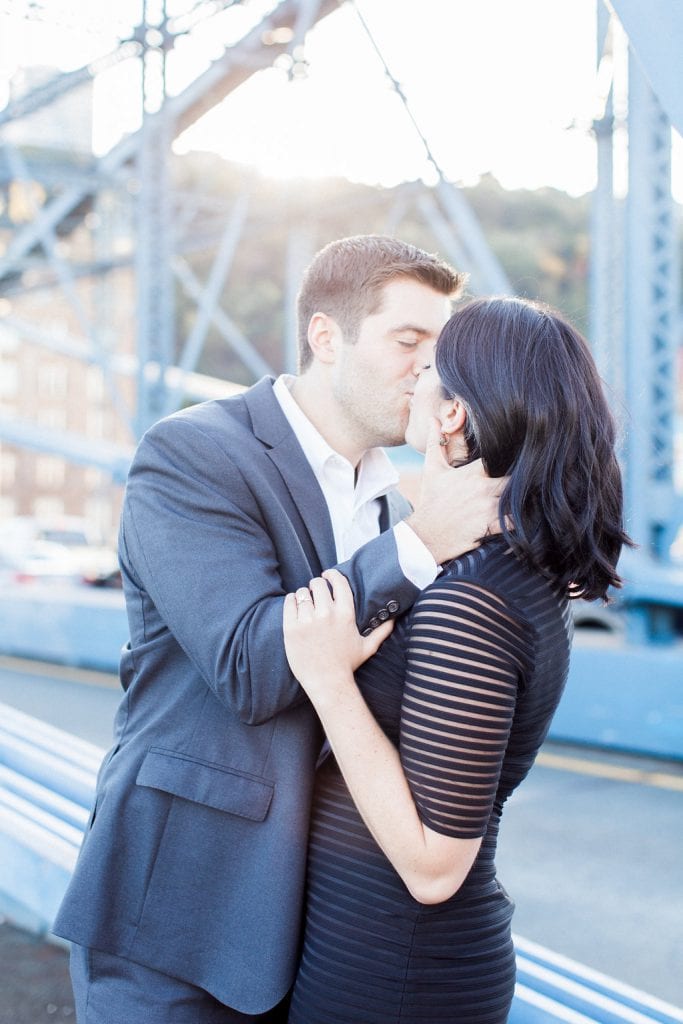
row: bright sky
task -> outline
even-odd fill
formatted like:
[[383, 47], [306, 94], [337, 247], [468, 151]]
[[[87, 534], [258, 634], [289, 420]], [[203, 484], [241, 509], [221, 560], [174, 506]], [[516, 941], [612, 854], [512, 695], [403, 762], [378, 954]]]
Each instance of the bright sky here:
[[[456, 182], [472, 183], [489, 171], [507, 188], [552, 186], [579, 195], [595, 184], [595, 148], [587, 128], [596, 109], [595, 40], [596, 0], [358, 0], [358, 4], [394, 76], [401, 82], [412, 111], [446, 175]], [[347, 5], [311, 30], [306, 44], [307, 77], [291, 80], [282, 67], [257, 74], [183, 136], [176, 147], [214, 150], [231, 159], [254, 164], [266, 175], [343, 175], [355, 180], [386, 185], [431, 175], [424, 149], [352, 8]], [[124, 32], [139, 19], [140, 2], [119, 0], [113, 13], [108, 0], [42, 0], [51, 24], [17, 19], [28, 0], [5, 0], [0, 6], [0, 72], [5, 79], [21, 64], [60, 62], [62, 67], [74, 67], [113, 48], [117, 31]], [[183, 40], [168, 62], [169, 89], [176, 92], [221, 53], [223, 39], [245, 27], [265, 0], [252, 0], [211, 20], [190, 39]], [[130, 61], [100, 77], [96, 91], [95, 148], [102, 152], [123, 131], [135, 129], [139, 118], [139, 80], [135, 62]], [[683, 201], [682, 147], [676, 138], [674, 194]], [[169, 0], [170, 11], [186, 9], [190, 0]]]

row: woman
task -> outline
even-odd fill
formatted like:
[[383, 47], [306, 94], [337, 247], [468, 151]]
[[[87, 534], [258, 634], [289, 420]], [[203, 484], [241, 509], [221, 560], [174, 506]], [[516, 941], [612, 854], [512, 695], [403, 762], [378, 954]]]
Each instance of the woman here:
[[436, 344], [434, 366], [425, 366], [416, 384], [406, 440], [424, 451], [433, 416], [440, 422], [440, 440], [453, 466], [481, 457], [490, 476], [509, 478], [500, 499], [500, 535], [482, 538], [479, 547], [446, 565], [370, 661], [360, 666], [392, 627], [386, 623], [366, 639], [356, 629], [352, 595], [344, 577], [333, 571], [285, 600], [285, 639], [290, 665], [316, 708], [334, 753], [319, 769], [309, 848], [309, 885], [303, 953], [289, 1015], [291, 1024], [496, 1023], [506, 1021], [514, 989], [515, 962], [510, 930], [513, 905], [495, 875], [494, 853], [503, 803], [529, 771], [560, 698], [568, 671], [571, 630], [570, 597], [604, 598], [609, 587], [621, 584], [615, 566], [623, 543], [621, 479], [614, 451], [614, 426], [585, 340], [556, 313], [526, 300], [478, 299], [455, 312]]

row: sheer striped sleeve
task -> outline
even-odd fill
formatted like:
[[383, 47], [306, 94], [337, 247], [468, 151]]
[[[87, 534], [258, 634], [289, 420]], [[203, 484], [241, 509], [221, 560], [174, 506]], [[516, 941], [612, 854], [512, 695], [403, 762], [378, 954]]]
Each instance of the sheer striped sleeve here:
[[497, 595], [473, 581], [461, 578], [438, 581], [425, 592], [414, 607], [408, 641], [407, 672], [402, 706], [400, 745], [401, 760], [422, 822], [439, 833], [458, 838], [477, 838], [485, 834], [495, 795], [515, 709], [519, 682], [529, 662], [529, 627]]

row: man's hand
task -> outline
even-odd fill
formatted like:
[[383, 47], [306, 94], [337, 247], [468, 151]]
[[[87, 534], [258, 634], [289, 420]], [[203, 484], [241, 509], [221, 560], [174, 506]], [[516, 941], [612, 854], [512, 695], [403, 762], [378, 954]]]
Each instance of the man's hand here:
[[429, 550], [437, 563], [442, 563], [478, 546], [478, 539], [488, 533], [500, 533], [498, 514], [499, 498], [507, 482], [508, 477], [492, 479], [488, 477], [480, 459], [454, 470], [448, 463], [444, 448], [439, 444], [440, 428], [436, 418], [432, 423], [427, 445], [419, 495], [414, 512], [406, 521]]

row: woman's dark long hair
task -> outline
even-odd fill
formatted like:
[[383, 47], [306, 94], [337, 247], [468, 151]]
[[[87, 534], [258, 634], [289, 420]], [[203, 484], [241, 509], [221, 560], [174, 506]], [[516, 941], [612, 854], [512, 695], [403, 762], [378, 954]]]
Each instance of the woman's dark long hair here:
[[537, 303], [511, 298], [477, 299], [458, 309], [446, 324], [437, 343], [435, 362], [446, 395], [460, 400], [469, 414], [465, 434], [471, 460], [480, 457], [490, 477], [510, 476], [498, 506], [502, 532], [514, 553], [530, 566], [557, 581], [571, 597], [604, 598], [609, 587], [622, 585], [615, 568], [623, 545], [631, 543], [623, 528], [623, 499], [621, 475], [615, 452], [615, 427], [592, 356], [583, 337], [555, 311]]

